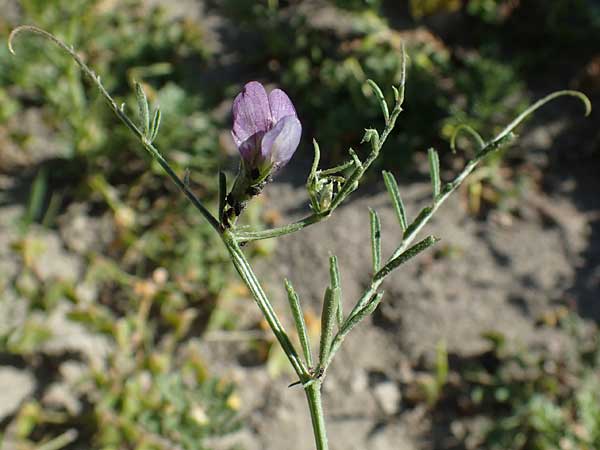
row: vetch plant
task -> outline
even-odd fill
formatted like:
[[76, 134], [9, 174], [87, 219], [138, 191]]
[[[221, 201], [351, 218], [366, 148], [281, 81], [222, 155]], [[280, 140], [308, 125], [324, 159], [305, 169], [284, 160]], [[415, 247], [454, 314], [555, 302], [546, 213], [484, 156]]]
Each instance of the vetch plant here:
[[321, 388], [333, 359], [349, 333], [376, 309], [383, 297], [382, 284], [393, 271], [436, 243], [439, 238], [430, 235], [415, 243], [420, 232], [439, 208], [485, 157], [498, 150], [514, 138], [513, 130], [531, 114], [549, 101], [562, 96], [574, 96], [584, 103], [586, 115], [591, 111], [591, 103], [585, 95], [577, 91], [565, 90], [552, 93], [528, 107], [492, 139], [486, 140], [473, 129], [467, 126], [457, 128], [456, 133], [464, 133], [474, 141], [477, 147], [475, 156], [452, 181], [441, 183], [438, 153], [433, 149], [428, 150], [433, 191], [431, 202], [412, 220], [408, 219], [394, 175], [386, 171], [382, 174], [397, 215], [400, 229], [397, 247], [389, 258], [382, 257], [380, 220], [376, 211], [370, 210], [372, 263], [372, 273], [369, 285], [349, 311], [345, 314], [337, 257], [331, 256], [329, 261], [330, 283], [325, 290], [321, 320], [321, 332], [318, 354], [314, 355], [304, 320], [300, 300], [291, 282], [285, 279], [285, 286], [300, 343], [300, 352], [289, 337], [242, 249], [243, 245], [252, 241], [277, 237], [296, 232], [328, 218], [359, 186], [364, 174], [378, 157], [401, 112], [404, 99], [406, 56], [402, 50], [402, 70], [399, 85], [393, 87], [393, 102], [391, 108], [380, 87], [370, 80], [369, 84], [379, 104], [385, 123], [383, 130], [366, 129], [361, 143], [367, 147], [368, 154], [362, 158], [350, 147], [347, 162], [334, 167], [323, 169], [319, 167], [320, 149], [317, 142], [313, 141], [315, 156], [307, 181], [307, 188], [312, 213], [300, 220], [284, 226], [265, 230], [254, 230], [236, 226], [236, 220], [249, 200], [260, 192], [274, 173], [290, 161], [300, 139], [301, 125], [291, 101], [283, 91], [277, 89], [268, 94], [260, 83], [250, 81], [235, 100], [233, 108], [234, 123], [232, 135], [241, 155], [239, 173], [228, 193], [226, 175], [219, 173], [219, 210], [215, 216], [190, 189], [185, 177], [181, 178], [165, 159], [153, 143], [160, 127], [160, 111], [151, 116], [147, 99], [141, 86], [137, 86], [140, 122], [136, 123], [104, 88], [98, 75], [89, 68], [75, 51], [46, 31], [30, 26], [23, 26], [14, 30], [9, 38], [9, 49], [13, 51], [12, 43], [17, 34], [27, 31], [40, 34], [67, 52], [98, 88], [114, 112], [139, 139], [144, 147], [220, 236], [238, 273], [248, 288], [292, 366], [306, 395], [314, 432], [317, 450], [328, 449], [321, 395]]

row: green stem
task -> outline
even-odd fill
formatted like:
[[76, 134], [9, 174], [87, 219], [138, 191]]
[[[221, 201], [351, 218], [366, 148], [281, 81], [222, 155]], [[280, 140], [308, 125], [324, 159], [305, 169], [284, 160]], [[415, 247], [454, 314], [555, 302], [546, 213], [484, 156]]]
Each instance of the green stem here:
[[321, 393], [321, 381], [316, 381], [305, 388], [306, 395], [310, 412], [317, 450], [328, 450], [328, 445], [325, 422], [323, 411]]
[[478, 141], [483, 144], [474, 159], [470, 160], [460, 173], [456, 177], [453, 181], [445, 184], [441, 192], [434, 200], [426, 211], [426, 213], [415, 227], [409, 227], [404, 234], [402, 243], [394, 252], [390, 258], [392, 259], [398, 256], [408, 248], [420, 231], [429, 221], [439, 208], [446, 200], [463, 182], [486, 156], [503, 146], [504, 141], [510, 138], [512, 132], [526, 119], [537, 110], [549, 102], [557, 98], [565, 96], [569, 96], [577, 98], [582, 101], [585, 108], [585, 116], [589, 115], [592, 107], [590, 101], [585, 95], [580, 92], [571, 90], [560, 90], [552, 93], [542, 98], [530, 106], [520, 114], [497, 135], [491, 140], [486, 143]]
[[296, 222], [280, 227], [266, 230], [256, 231], [247, 231], [239, 230], [235, 232], [236, 237], [239, 242], [245, 242], [273, 238], [293, 233], [327, 218], [331, 214], [331, 210], [326, 212], [317, 214], [312, 214]]
[[281, 323], [270, 302], [234, 236], [231, 231], [227, 230], [222, 233], [223, 241], [230, 254], [233, 263], [238, 273], [250, 291], [257, 304], [293, 367], [299, 377], [301, 382], [305, 383], [311, 378], [308, 370], [299, 356]]
[[234, 234], [227, 229], [222, 234], [223, 241], [229, 252], [233, 263], [240, 276], [251, 292], [253, 297], [268, 323], [302, 383], [306, 385], [305, 389], [308, 405], [310, 411], [317, 450], [328, 450], [326, 431], [321, 398], [321, 382], [313, 378], [299, 356], [272, 307], [266, 295], [241, 249]]
[[[383, 279], [376, 280], [372, 279], [370, 284], [348, 316], [350, 318], [357, 314], [360, 310], [364, 308], [369, 300], [376, 294], [383, 280]], [[327, 370], [333, 359], [346, 337], [353, 328], [349, 328], [344, 331], [341, 330], [334, 336], [327, 359], [323, 365], [323, 369]]]

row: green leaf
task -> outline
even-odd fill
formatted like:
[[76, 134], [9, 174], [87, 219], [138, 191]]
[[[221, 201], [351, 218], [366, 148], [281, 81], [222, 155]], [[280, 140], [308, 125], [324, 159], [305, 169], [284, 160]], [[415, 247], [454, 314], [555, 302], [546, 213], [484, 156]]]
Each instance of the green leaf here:
[[376, 273], [373, 279], [374, 281], [378, 281], [386, 277], [391, 272], [398, 267], [427, 249], [440, 240], [433, 236], [429, 236], [413, 246], [395, 258], [389, 261], [380, 271]]
[[371, 237], [372, 260], [373, 262], [373, 273], [377, 273], [380, 269], [381, 263], [381, 226], [379, 217], [377, 213], [373, 209], [369, 209], [370, 215]]
[[391, 197], [394, 208], [402, 230], [404, 233], [407, 228], [407, 222], [405, 209], [402, 201], [400, 195], [397, 182], [393, 175], [389, 172], [383, 171], [384, 182], [389, 193]]
[[[339, 165], [335, 166], [331, 168], [321, 170], [319, 173], [323, 176], [331, 175], [336, 174], [345, 170], [353, 166], [356, 166], [356, 162], [354, 159], [345, 162]], [[349, 149], [349, 152], [354, 151], [353, 149]], [[359, 159], [360, 166], [362, 167], [362, 162], [361, 164]]]
[[149, 139], [150, 125], [150, 117], [148, 101], [146, 95], [142, 86], [139, 82], [135, 82], [135, 87], [136, 95], [139, 111], [140, 121], [140, 125], [143, 131], [144, 136]]
[[456, 151], [456, 140], [462, 131], [467, 134], [475, 140], [478, 146], [477, 151], [480, 151], [486, 145], [484, 140], [478, 132], [470, 126], [466, 124], [461, 124], [455, 129], [451, 137], [450, 144], [451, 149], [454, 154]]
[[285, 285], [292, 314], [295, 323], [299, 338], [306, 362], [309, 367], [313, 367], [313, 360], [310, 341], [302, 310], [300, 305], [299, 298], [291, 283], [285, 278]]
[[334, 288], [340, 287], [340, 275], [339, 268], [336, 256], [332, 255], [329, 259], [330, 265], [330, 275], [331, 287]]
[[428, 155], [432, 185], [433, 189], [433, 195], [435, 201], [439, 195], [441, 190], [440, 169], [439, 157], [438, 154], [434, 148], [428, 148]]
[[153, 142], [156, 138], [157, 137], [161, 121], [161, 112], [160, 108], [156, 108], [155, 112], [154, 113], [150, 130], [150, 137], [149, 135], [150, 142]]
[[404, 101], [405, 92], [406, 76], [407, 56], [405, 46], [402, 42], [401, 51], [401, 59], [400, 80], [398, 88], [393, 87], [395, 100], [396, 103], [395, 108], [401, 110], [401, 106]]
[[47, 171], [43, 166], [38, 172], [33, 182], [28, 201], [27, 210], [24, 219], [25, 224], [29, 224], [41, 218], [44, 206], [44, 201], [48, 188], [48, 177]]
[[336, 306], [336, 316], [338, 327], [340, 327], [343, 321], [343, 309], [341, 291], [340, 274], [337, 259], [337, 257], [332, 255], [330, 258], [330, 275], [333, 300]]
[[328, 359], [334, 334], [334, 326], [336, 321], [338, 305], [336, 303], [339, 298], [339, 288], [333, 289], [328, 286], [325, 292], [321, 320], [321, 331], [319, 357], [319, 365], [323, 368]]
[[360, 159], [353, 148], [349, 147], [348, 151], [352, 158], [354, 165], [355, 168], [358, 169], [362, 169], [363, 167], [363, 165]]
[[386, 102], [385, 98], [379, 86], [372, 80], [368, 78], [367, 82], [373, 91], [380, 105], [386, 124], [388, 123], [390, 118], [388, 106]]
[[320, 160], [320, 148], [318, 143], [315, 138], [313, 141], [314, 155], [313, 162], [311, 168], [311, 170], [308, 177], [307, 183], [309, 183], [314, 179], [316, 178], [317, 170], [318, 172], [318, 167]]
[[341, 330], [340, 329], [340, 334], [345, 335], [349, 333], [352, 329], [366, 317], [374, 312], [377, 307], [383, 298], [384, 292], [379, 292], [374, 295], [364, 307], [359, 310], [351, 317], [345, 322]]

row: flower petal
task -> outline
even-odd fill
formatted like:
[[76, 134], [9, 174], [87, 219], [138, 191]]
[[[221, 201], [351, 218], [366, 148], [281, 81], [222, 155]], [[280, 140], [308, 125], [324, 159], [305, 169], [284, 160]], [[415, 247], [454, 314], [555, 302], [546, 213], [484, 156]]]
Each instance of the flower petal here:
[[289, 115], [276, 123], [275, 127], [265, 134], [262, 140], [261, 152], [264, 160], [270, 160], [273, 165], [273, 172], [287, 164], [293, 155], [297, 148], [300, 140], [302, 129], [300, 122], [296, 116]]
[[264, 87], [259, 82], [253, 81], [246, 84], [239, 95], [234, 99], [233, 106], [233, 135], [236, 145], [239, 146], [250, 137], [254, 135], [258, 132], [266, 132], [269, 128], [271, 121], [271, 114], [269, 106], [269, 100]]
[[269, 102], [272, 119], [274, 123], [278, 122], [283, 118], [287, 116], [297, 116], [295, 109], [292, 103], [287, 94], [283, 91], [279, 89], [274, 89], [269, 95]]
[[[253, 168], [259, 161], [258, 160], [261, 156], [260, 147], [261, 149], [261, 141], [264, 135], [264, 132], [258, 132], [251, 136], [247, 139], [239, 144], [238, 147], [239, 152], [245, 163], [247, 167]], [[234, 137], [235, 140], [235, 134]]]

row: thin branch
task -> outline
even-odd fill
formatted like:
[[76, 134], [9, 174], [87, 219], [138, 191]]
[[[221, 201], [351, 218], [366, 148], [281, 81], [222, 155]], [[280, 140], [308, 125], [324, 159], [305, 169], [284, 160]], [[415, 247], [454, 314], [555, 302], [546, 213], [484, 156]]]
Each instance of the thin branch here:
[[477, 166], [486, 156], [502, 147], [507, 140], [511, 138], [513, 132], [523, 121], [540, 108], [549, 102], [557, 98], [564, 96], [572, 96], [581, 100], [585, 108], [585, 116], [589, 115], [592, 107], [589, 98], [580, 92], [569, 90], [562, 90], [547, 95], [530, 106], [505, 127], [498, 135], [488, 142], [480, 149], [475, 158], [468, 162], [467, 164], [454, 180], [444, 185], [441, 194], [432, 202], [430, 206], [424, 209], [418, 220], [413, 222], [414, 226], [410, 226], [404, 234], [402, 242], [394, 252], [391, 258], [392, 259], [400, 255], [409, 247], [420, 231], [429, 221], [438, 209], [445, 201], [462, 183], [473, 171]]
[[163, 169], [176, 185], [199, 211], [214, 229], [220, 232], [219, 223], [194, 193], [189, 188], [164, 158], [156, 147], [152, 144], [148, 138], [125, 113], [117, 104], [101, 83], [100, 77], [91, 69], [88, 67], [72, 47], [66, 44], [48, 32], [35, 26], [30, 26], [26, 25], [15, 28], [11, 33], [8, 40], [8, 47], [10, 52], [16, 56], [13, 46], [13, 41], [18, 34], [25, 32], [31, 32], [42, 36], [50, 41], [69, 54], [88, 78], [93, 82], [118, 118], [134, 133], [148, 153], [158, 162]]

